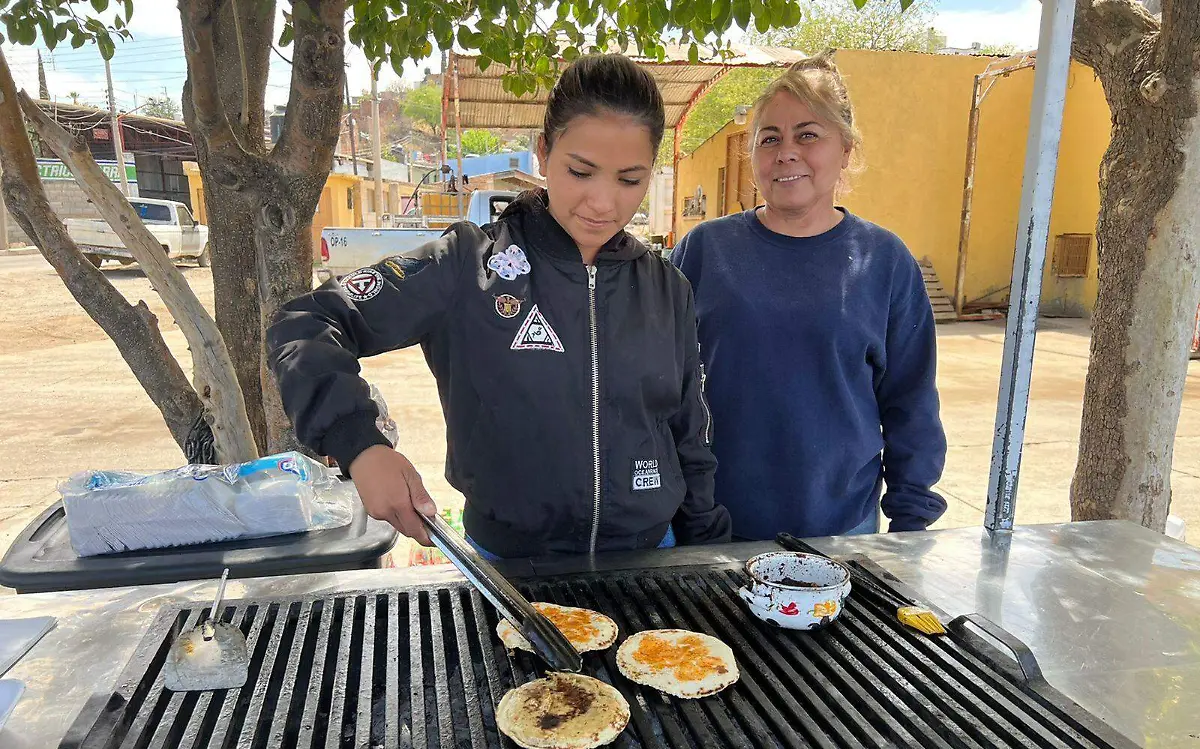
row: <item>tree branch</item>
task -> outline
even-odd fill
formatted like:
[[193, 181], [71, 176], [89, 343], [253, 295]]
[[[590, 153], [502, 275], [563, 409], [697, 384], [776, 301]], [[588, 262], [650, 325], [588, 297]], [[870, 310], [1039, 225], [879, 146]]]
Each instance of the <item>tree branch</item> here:
[[150, 232], [118, 189], [102, 172], [82, 139], [74, 137], [43, 112], [25, 93], [17, 95], [22, 108], [41, 138], [71, 170], [79, 185], [139, 264], [183, 332], [193, 356], [197, 390], [213, 419], [211, 425], [218, 457], [224, 463], [244, 462], [259, 457], [247, 415], [245, 403], [228, 350], [216, 324], [192, 291], [183, 276], [161, 249], [160, 243]]
[[1163, 0], [1162, 7], [1158, 61], [1173, 85], [1190, 86], [1193, 78], [1192, 66], [1200, 63], [1196, 56], [1200, 53], [1200, 3], [1195, 0]]
[[1158, 31], [1159, 23], [1137, 0], [1077, 0], [1072, 49], [1074, 57], [1088, 66], [1098, 70], [1140, 43], [1149, 35]]
[[204, 138], [213, 154], [242, 150], [231, 127], [219, 95], [217, 70], [213, 39], [213, 31], [221, 5], [221, 0], [180, 0], [180, 7], [185, 55], [190, 83], [195, 120], [200, 132], [196, 134]]
[[242, 105], [239, 120], [243, 130], [247, 127], [250, 113], [250, 93], [246, 46], [238, 7], [237, 0], [231, 0], [237, 44], [239, 63], [241, 75]]
[[341, 94], [344, 72], [344, 30], [345, 0], [297, 0], [293, 6], [294, 50], [289, 102], [279, 142], [269, 158], [289, 175], [308, 175], [319, 169], [327, 173], [340, 130]]

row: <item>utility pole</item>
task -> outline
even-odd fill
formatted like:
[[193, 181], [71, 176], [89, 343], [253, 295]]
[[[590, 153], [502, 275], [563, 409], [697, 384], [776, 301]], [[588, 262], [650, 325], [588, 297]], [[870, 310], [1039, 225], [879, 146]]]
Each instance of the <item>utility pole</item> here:
[[125, 166], [123, 143], [119, 118], [116, 111], [110, 61], [106, 58], [104, 61], [107, 81], [108, 101], [113, 133], [113, 141], [117, 164], [117, 168], [123, 195], [129, 197], [130, 193]]
[[374, 189], [374, 209], [376, 229], [380, 227], [383, 204], [382, 159], [381, 129], [379, 118], [379, 98], [377, 88], [377, 72], [373, 67], [371, 81], [372, 109], [372, 138]]
[[353, 108], [348, 85], [348, 79], [344, 79], [345, 91], [348, 113], [348, 125], [352, 162], [353, 174], [358, 177], [358, 168], [356, 150], [356, 132]]

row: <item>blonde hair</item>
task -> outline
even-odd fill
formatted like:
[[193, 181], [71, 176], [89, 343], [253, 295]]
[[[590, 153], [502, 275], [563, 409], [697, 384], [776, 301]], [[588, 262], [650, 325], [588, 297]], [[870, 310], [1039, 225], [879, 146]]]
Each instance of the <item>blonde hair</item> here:
[[855, 173], [862, 169], [862, 137], [855, 123], [853, 107], [841, 73], [833, 59], [834, 50], [827, 50], [823, 53], [793, 63], [783, 74], [769, 84], [753, 105], [752, 127], [751, 133], [755, 138], [752, 149], [757, 148], [757, 134], [763, 110], [777, 96], [784, 93], [790, 94], [811, 110], [818, 118], [831, 124], [838, 132], [845, 148], [850, 149], [851, 157], [848, 172]]

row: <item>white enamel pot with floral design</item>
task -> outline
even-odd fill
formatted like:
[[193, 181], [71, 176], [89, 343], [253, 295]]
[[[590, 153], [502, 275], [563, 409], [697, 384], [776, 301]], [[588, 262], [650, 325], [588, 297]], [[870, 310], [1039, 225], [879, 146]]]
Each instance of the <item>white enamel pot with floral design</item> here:
[[849, 569], [835, 561], [821, 556], [803, 553], [779, 551], [765, 553], [749, 559], [744, 566], [751, 582], [738, 590], [739, 595], [757, 618], [769, 624], [795, 630], [815, 630], [832, 623], [840, 614], [851, 588]]

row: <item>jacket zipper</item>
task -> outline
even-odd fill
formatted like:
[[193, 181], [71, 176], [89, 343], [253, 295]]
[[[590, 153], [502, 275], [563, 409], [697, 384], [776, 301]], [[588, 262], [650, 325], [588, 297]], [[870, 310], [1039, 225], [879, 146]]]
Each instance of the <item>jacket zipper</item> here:
[[596, 298], [596, 266], [591, 264], [588, 268], [588, 282], [591, 358], [592, 392], [592, 439], [593, 461], [593, 514], [589, 549], [591, 554], [595, 554], [598, 538], [601, 503], [600, 423], [600, 384], [598, 354], [598, 332]]
[[706, 375], [703, 363], [699, 364], [700, 374], [700, 399], [704, 410], [705, 418], [704, 440], [706, 445], [711, 445], [711, 434], [712, 420], [710, 408], [707, 402], [706, 393]]

